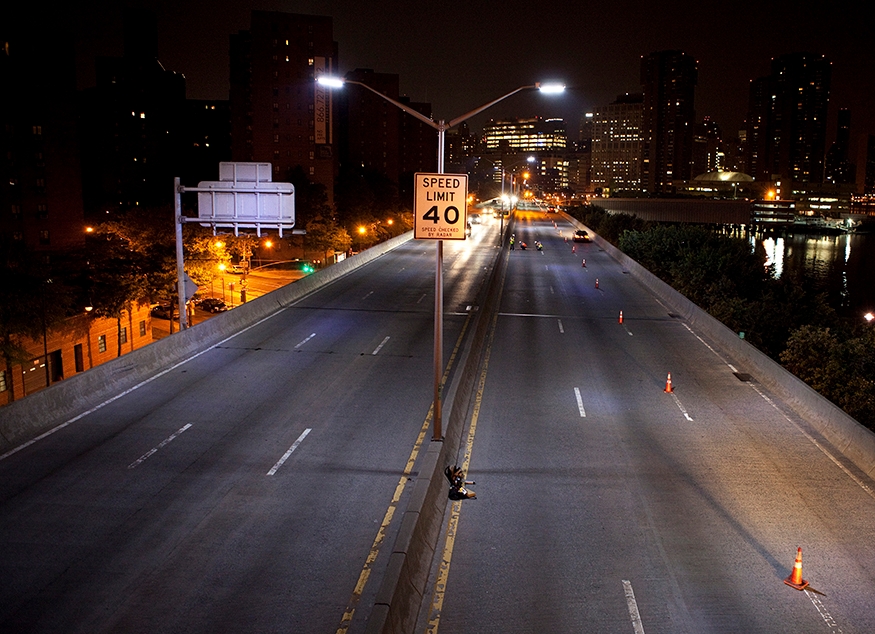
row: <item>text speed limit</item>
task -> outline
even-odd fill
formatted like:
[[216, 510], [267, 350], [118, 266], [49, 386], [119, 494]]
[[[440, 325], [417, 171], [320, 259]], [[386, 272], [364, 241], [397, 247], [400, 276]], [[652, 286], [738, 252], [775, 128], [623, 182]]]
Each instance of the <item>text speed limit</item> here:
[[414, 238], [419, 239], [450, 240], [466, 240], [467, 206], [467, 174], [439, 174], [417, 173], [415, 179], [414, 224]]

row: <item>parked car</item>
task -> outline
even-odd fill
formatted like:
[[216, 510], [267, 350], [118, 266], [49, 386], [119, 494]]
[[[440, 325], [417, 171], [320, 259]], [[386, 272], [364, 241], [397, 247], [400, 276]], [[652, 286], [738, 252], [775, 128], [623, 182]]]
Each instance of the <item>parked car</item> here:
[[168, 304], [159, 304], [151, 308], [151, 316], [165, 319], [178, 318], [179, 314], [177, 306], [172, 307]]
[[212, 313], [217, 313], [226, 311], [228, 309], [225, 303], [221, 300], [217, 298], [208, 297], [201, 300], [197, 305], [203, 310]]
[[576, 242], [590, 242], [591, 239], [587, 232], [583, 230], [578, 230], [574, 232], [573, 241]]

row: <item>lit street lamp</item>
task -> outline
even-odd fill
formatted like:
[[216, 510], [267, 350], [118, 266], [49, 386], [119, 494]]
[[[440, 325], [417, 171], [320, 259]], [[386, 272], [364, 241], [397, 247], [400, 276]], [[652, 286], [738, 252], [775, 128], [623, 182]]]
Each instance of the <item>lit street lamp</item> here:
[[[345, 84], [354, 84], [362, 87], [392, 104], [421, 122], [438, 131], [437, 168], [438, 173], [444, 173], [445, 138], [447, 130], [480, 113], [492, 106], [521, 91], [535, 89], [548, 94], [562, 93], [566, 87], [562, 84], [554, 83], [538, 83], [520, 87], [471, 111], [453, 119], [448, 122], [442, 119], [437, 122], [408, 106], [385, 95], [363, 82], [325, 75], [318, 76], [316, 82], [327, 88], [340, 88]], [[441, 379], [442, 373], [443, 307], [443, 282], [442, 278], [443, 240], [436, 240], [435, 304], [434, 333], [434, 365], [433, 440], [442, 441]]]

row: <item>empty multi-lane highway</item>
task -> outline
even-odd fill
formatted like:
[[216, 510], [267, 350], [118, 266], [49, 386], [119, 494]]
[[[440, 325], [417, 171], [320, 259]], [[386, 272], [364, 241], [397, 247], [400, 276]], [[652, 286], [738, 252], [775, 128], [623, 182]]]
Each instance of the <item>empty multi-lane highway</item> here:
[[[719, 633], [778, 632], [866, 633], [875, 631], [875, 486], [747, 369], [659, 301], [594, 243], [571, 243], [572, 225], [562, 216], [520, 212], [511, 231], [531, 248], [511, 251], [495, 273], [501, 299], [490, 328], [458, 459], [476, 483], [477, 500], [449, 503], [417, 631], [461, 634], [494, 632]], [[432, 380], [434, 244], [412, 241], [0, 461], [0, 632], [364, 632], [429, 431]], [[466, 243], [445, 243], [445, 361], [459, 363], [453, 352], [469, 328], [496, 253], [497, 227], [487, 223]], [[786, 585], [798, 547], [804, 548], [804, 577], [817, 591], [800, 592]]]

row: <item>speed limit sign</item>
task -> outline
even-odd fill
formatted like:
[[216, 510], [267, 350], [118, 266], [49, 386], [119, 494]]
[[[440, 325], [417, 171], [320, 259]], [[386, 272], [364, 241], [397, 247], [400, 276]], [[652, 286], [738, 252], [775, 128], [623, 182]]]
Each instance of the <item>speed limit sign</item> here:
[[446, 240], [465, 240], [467, 219], [467, 174], [441, 174], [415, 173], [414, 226], [414, 238], [419, 239]]

